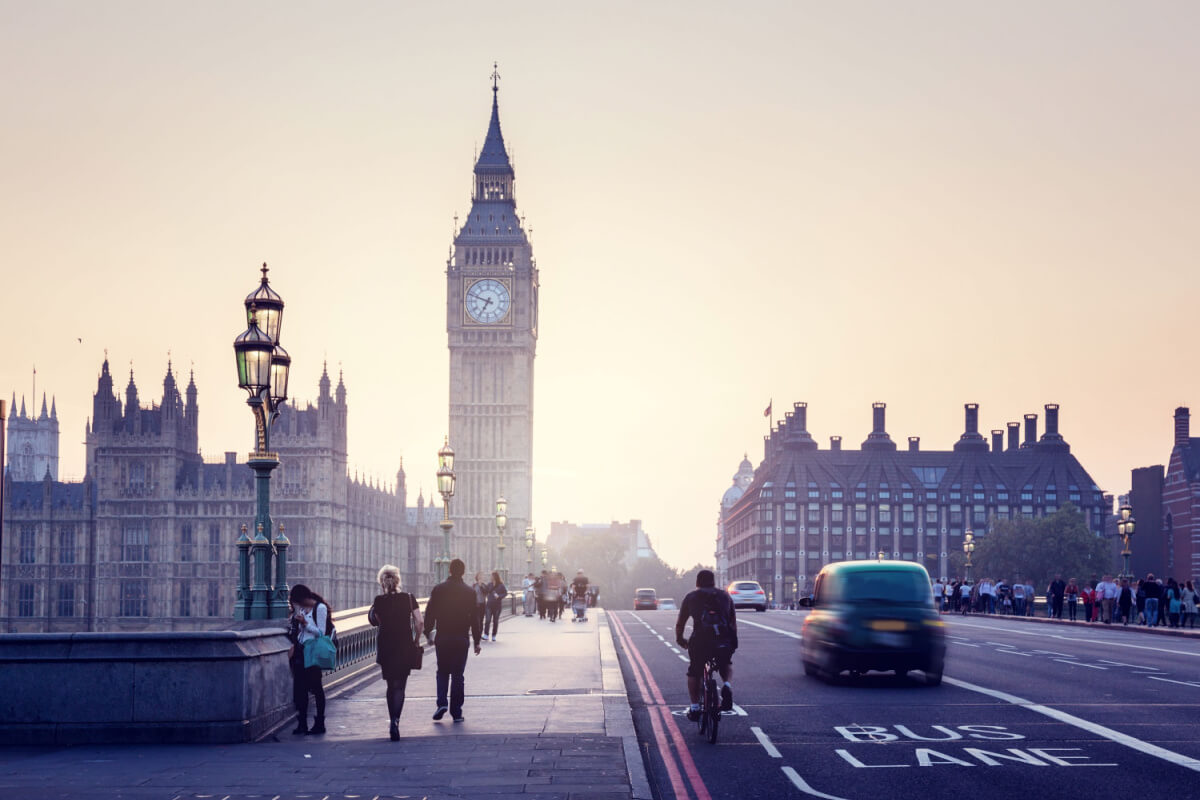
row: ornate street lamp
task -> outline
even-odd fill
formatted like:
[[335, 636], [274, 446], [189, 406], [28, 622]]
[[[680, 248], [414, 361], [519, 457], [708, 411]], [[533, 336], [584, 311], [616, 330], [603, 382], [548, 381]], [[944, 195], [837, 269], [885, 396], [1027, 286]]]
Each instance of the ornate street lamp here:
[[508, 578], [508, 570], [506, 565], [505, 556], [506, 543], [504, 538], [507, 524], [507, 500], [501, 495], [496, 501], [496, 523], [498, 531], [497, 556], [497, 570], [500, 574], [502, 582], [507, 584]]
[[1119, 512], [1118, 531], [1123, 540], [1123, 571], [1122, 578], [1133, 578], [1130, 566], [1131, 552], [1130, 541], [1134, 534], [1135, 526], [1135, 520], [1132, 515], [1132, 507], [1127, 503], [1120, 507]]
[[541, 551], [541, 561], [543, 568], [546, 568], [548, 563], [548, 553], [547, 548], [543, 547]]
[[964, 537], [963, 550], [966, 556], [965, 569], [965, 578], [969, 584], [971, 580], [972, 559], [972, 555], [975, 549], [974, 535], [972, 531], [967, 530]]
[[438, 583], [447, 580], [449, 564], [452, 559], [450, 537], [453, 524], [450, 518], [449, 505], [450, 499], [454, 494], [455, 483], [454, 462], [454, 450], [450, 447], [447, 436], [443, 446], [438, 453], [437, 487], [443, 499], [443, 518], [439, 524], [442, 532], [443, 540], [443, 549], [442, 554], [434, 559]]
[[531, 526], [526, 528], [525, 535], [525, 545], [527, 549], [527, 573], [532, 573], [532, 549], [536, 541], [534, 528]]
[[[286, 551], [289, 544], [281, 526], [273, 541], [268, 537], [273, 529], [269, 513], [271, 472], [279, 465], [278, 455], [270, 450], [269, 432], [288, 396], [288, 381], [291, 359], [279, 342], [284, 302], [268, 283], [268, 266], [263, 263], [261, 284], [244, 301], [248, 325], [247, 329], [235, 339], [234, 346], [239, 384], [249, 395], [247, 402], [256, 418], [256, 447], [247, 460], [256, 477], [256, 514], [253, 537], [247, 536], [244, 526], [238, 545], [240, 563], [235, 619], [281, 619], [287, 617]], [[272, 577], [271, 562], [275, 558], [275, 573]]]

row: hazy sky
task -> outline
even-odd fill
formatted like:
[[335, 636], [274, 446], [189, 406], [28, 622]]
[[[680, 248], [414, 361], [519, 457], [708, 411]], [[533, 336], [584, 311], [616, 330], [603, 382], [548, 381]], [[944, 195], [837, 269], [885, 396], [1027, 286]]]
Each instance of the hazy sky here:
[[1199, 5], [1191, 2], [560, 3], [12, 2], [0, 2], [0, 252], [6, 344], [0, 364], [0, 391], [28, 393], [35, 362], [39, 386], [57, 395], [65, 476], [81, 476], [83, 431], [105, 347], [121, 387], [131, 359], [143, 401], [159, 397], [169, 350], [178, 369], [196, 368], [205, 456], [251, 448], [252, 418], [236, 385], [231, 342], [244, 326], [241, 303], [265, 259], [287, 304], [282, 340], [293, 356], [293, 397], [313, 400], [323, 357], [344, 369], [350, 398], [350, 467], [391, 480], [403, 455], [412, 490], [429, 489], [448, 414], [444, 268], [454, 215], [468, 209], [472, 157], [487, 128], [492, 60], [501, 64], [501, 116], [542, 278], [535, 423], [535, 520], [544, 535], [552, 522], [641, 518], [662, 555], [677, 566], [712, 560], [716, 505], [745, 450], [761, 459], [764, 405], [809, 401], [809, 428], [824, 447], [832, 433], [856, 447], [870, 430], [870, 402], [886, 400], [893, 439], [921, 435], [923, 448], [949, 448], [962, 429], [962, 403], [979, 402], [984, 431], [1060, 402], [1063, 433], [1104, 491], [1126, 492], [1130, 469], [1168, 458], [1174, 406], [1200, 403], [1194, 343], [1200, 187]]

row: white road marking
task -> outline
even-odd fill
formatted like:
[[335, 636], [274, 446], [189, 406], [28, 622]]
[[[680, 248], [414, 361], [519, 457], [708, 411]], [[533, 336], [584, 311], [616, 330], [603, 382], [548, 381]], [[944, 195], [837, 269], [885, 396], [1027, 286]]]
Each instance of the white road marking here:
[[1032, 657], [1032, 654], [1009, 649], [998, 649], [994, 652], [1019, 656], [1028, 657]]
[[681, 654], [678, 656], [682, 661], [690, 663], [690, 659], [686, 656], [685, 656]]
[[748, 625], [784, 635], [794, 639], [801, 640], [803, 637], [799, 634], [789, 631], [757, 623], [743, 619], [738, 621], [738, 624]]
[[1071, 665], [1084, 667], [1101, 670], [1108, 669], [1105, 667], [1059, 658], [1054, 658], [1053, 660], [1057, 662]]
[[959, 646], [965, 646], [967, 647], [978, 648], [982, 646], [977, 644], [972, 644], [965, 642], [951, 642]]
[[782, 754], [773, 744], [765, 733], [759, 727], [753, 726], [750, 729], [755, 736], [766, 751], [769, 756], [773, 758], [782, 758]]
[[798, 789], [806, 794], [826, 800], [845, 800], [845, 799], [818, 791], [809, 786], [805, 780], [791, 767], [783, 767], [782, 770], [785, 774]]
[[1027, 700], [1017, 696], [946, 676], [942, 680], [953, 686], [983, 694], [1008, 703], [1022, 707], [1143, 753], [1200, 773], [1200, 759], [1193, 758], [1141, 740], [1107, 727], [1056, 709]]
[[956, 623], [956, 625], [1037, 637], [1055, 639], [1062, 641], [1087, 643], [1175, 654], [1200, 658], [1200, 651], [1189, 651], [1135, 644], [1111, 640], [1083, 638], [1024, 630], [1004, 628], [999, 628], [989, 625], [982, 625], [963, 622]]
[[[1097, 659], [1102, 663], [1108, 664], [1114, 666], [1122, 666], [1137, 670], [1142, 670], [1150, 672], [1162, 672], [1158, 668], [1142, 666], [1102, 659]], [[1072, 656], [1063, 656], [1067, 658]]]
[[[748, 713], [742, 708], [736, 704], [732, 704], [732, 713], [738, 716], [748, 716]], [[728, 712], [722, 712], [725, 713], [730, 713]]]
[[1200, 683], [1194, 682], [1180, 681], [1161, 677], [1154, 675], [1147, 675], [1151, 679], [1182, 685], [1200, 688]]

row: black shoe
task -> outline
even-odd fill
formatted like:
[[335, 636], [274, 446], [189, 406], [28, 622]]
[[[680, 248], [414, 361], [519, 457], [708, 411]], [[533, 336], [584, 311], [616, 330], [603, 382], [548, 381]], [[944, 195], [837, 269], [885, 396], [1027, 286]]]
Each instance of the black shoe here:
[[464, 721], [465, 717], [461, 714], [453, 717], [453, 722], [456, 723], [460, 723]]
[[298, 724], [296, 728], [292, 731], [293, 735], [306, 735], [309, 731], [306, 720], [301, 720]]
[[308, 731], [308, 735], [322, 735], [326, 733], [326, 730], [323, 718], [316, 718], [313, 725]]
[[700, 712], [699, 708], [695, 709], [689, 707], [686, 712], [686, 716], [689, 721], [694, 722], [698, 721], [700, 717]]
[[399, 741], [400, 738], [397, 718], [390, 721], [389, 732], [390, 741]]
[[439, 706], [435, 712], [432, 717], [433, 720], [440, 720], [444, 717], [448, 710], [447, 706]]
[[733, 700], [731, 688], [727, 685], [723, 685], [721, 689], [721, 694], [722, 700], [720, 708], [721, 711], [733, 711]]

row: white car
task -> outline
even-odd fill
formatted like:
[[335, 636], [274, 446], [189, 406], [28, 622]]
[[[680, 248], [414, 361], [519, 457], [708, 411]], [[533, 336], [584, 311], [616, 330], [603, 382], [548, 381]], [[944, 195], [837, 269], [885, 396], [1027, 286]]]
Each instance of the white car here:
[[733, 601], [735, 608], [753, 607], [759, 612], [765, 612], [767, 608], [767, 602], [764, 590], [758, 582], [752, 581], [736, 581], [727, 586], [727, 591]]
[[658, 601], [658, 610], [674, 611], [678, 611], [678, 606], [673, 598], [663, 598]]

